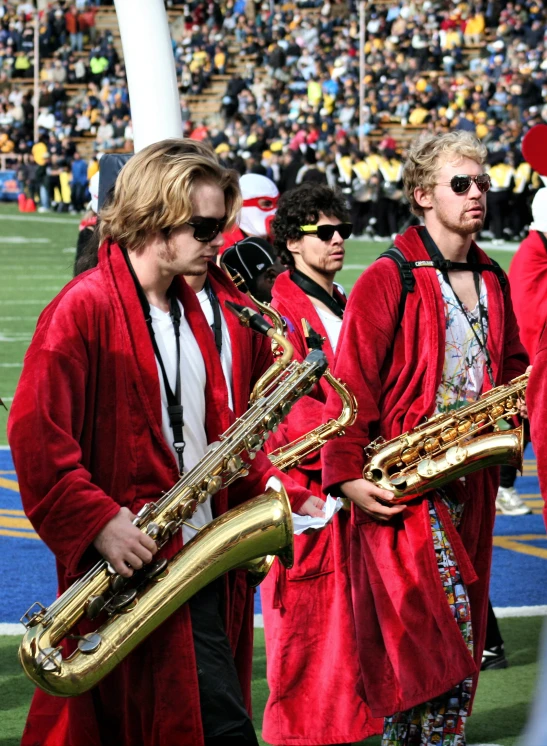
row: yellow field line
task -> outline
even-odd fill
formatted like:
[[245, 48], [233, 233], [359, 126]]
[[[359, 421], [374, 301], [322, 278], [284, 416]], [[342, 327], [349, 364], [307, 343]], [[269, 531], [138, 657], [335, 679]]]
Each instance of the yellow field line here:
[[23, 510], [6, 509], [0, 508], [0, 516], [5, 515], [13, 515], [24, 516], [25, 514]]
[[518, 536], [494, 536], [494, 546], [531, 556], [547, 559], [547, 548], [541, 548], [529, 545], [523, 542], [534, 540], [547, 540], [546, 535], [522, 535]]
[[13, 531], [6, 529], [0, 529], [0, 536], [9, 536], [14, 537], [40, 540], [39, 536], [33, 532], [26, 533], [22, 531]]
[[22, 529], [33, 530], [31, 525], [29, 521], [25, 518], [15, 518], [0, 516], [0, 527], [13, 528], [18, 528]]
[[7, 479], [0, 477], [0, 488], [3, 488], [17, 492], [19, 492], [19, 486], [17, 482], [13, 480]]
[[14, 475], [16, 474], [15, 470], [0, 470], [0, 474], [7, 475]]

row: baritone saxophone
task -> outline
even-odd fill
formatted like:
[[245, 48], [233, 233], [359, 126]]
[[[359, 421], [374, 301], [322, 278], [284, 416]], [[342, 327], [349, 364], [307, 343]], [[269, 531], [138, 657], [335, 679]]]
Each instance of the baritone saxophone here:
[[[74, 583], [48, 608], [36, 603], [21, 620], [27, 629], [19, 650], [20, 661], [27, 676], [39, 687], [52, 695], [69, 697], [81, 694], [97, 684], [143, 640], [196, 592], [227, 572], [268, 553], [276, 554], [286, 566], [292, 567], [292, 526], [291, 509], [283, 486], [252, 499], [220, 516], [204, 527], [171, 559], [159, 559], [136, 572], [128, 580], [116, 574], [105, 560], [100, 561], [81, 579]], [[251, 461], [294, 404], [311, 390], [328, 366], [323, 351], [313, 350], [302, 363], [291, 361], [292, 345], [281, 337], [278, 342], [287, 353], [260, 379], [260, 394], [246, 413], [227, 430], [198, 463], [158, 500], [142, 507], [134, 522], [139, 529], [155, 540], [159, 548], [163, 548], [191, 517], [197, 506], [237, 479], [247, 475]], [[235, 304], [228, 304], [245, 324], [273, 338], [277, 335], [258, 313]], [[74, 637], [77, 641], [75, 650], [65, 658], [66, 641], [78, 623], [86, 619], [95, 631]]]
[[522, 471], [524, 437], [522, 424], [514, 428], [510, 421], [519, 411], [519, 404], [524, 401], [529, 374], [525, 373], [506, 384], [495, 388], [481, 396], [478, 400], [459, 409], [437, 415], [429, 419], [423, 424], [389, 441], [378, 438], [365, 448], [366, 461], [363, 472], [364, 478], [395, 495], [390, 504], [411, 500], [461, 477], [486, 467], [503, 464], [508, 464]]

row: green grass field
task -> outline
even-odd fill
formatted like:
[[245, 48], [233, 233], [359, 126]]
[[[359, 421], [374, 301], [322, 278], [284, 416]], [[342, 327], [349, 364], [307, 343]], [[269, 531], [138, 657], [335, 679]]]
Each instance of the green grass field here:
[[[507, 646], [510, 667], [505, 670], [482, 673], [473, 715], [470, 719], [468, 729], [468, 744], [498, 744], [502, 746], [515, 746], [526, 719], [537, 672], [537, 647], [543, 618], [528, 618], [500, 620], [500, 627]], [[17, 660], [18, 637], [0, 637], [0, 746], [15, 746], [19, 743], [33, 689], [22, 672]], [[256, 629], [253, 686], [254, 723], [260, 734], [263, 710], [268, 694], [266, 679], [266, 660], [263, 631]], [[379, 746], [381, 740], [377, 737], [366, 740], [367, 746]]]
[[[0, 204], [0, 260], [1, 274], [0, 299], [0, 393], [9, 407], [21, 370], [24, 354], [32, 336], [39, 313], [71, 277], [79, 219], [66, 215], [20, 215], [14, 206]], [[511, 667], [505, 671], [487, 672], [481, 678], [475, 711], [469, 726], [469, 742], [513, 746], [524, 724], [536, 677], [537, 644], [542, 620], [538, 617], [500, 620]], [[15, 746], [19, 741], [32, 691], [17, 662], [16, 653], [19, 640], [15, 637], [0, 637], [0, 746]], [[349, 291], [359, 275], [389, 244], [347, 241], [346, 267], [339, 275], [340, 281]], [[265, 649], [262, 630], [257, 630], [255, 650], [253, 691], [256, 728], [260, 730], [263, 709], [267, 696]], [[0, 444], [6, 444], [6, 411], [0, 409]], [[507, 252], [490, 252], [506, 268], [512, 255]], [[380, 739], [368, 739], [367, 745], [378, 746]]]

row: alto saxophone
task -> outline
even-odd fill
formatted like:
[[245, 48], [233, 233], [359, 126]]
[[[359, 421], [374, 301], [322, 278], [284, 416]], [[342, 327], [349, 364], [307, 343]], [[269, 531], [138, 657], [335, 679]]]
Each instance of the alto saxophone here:
[[382, 438], [378, 438], [365, 448], [366, 463], [363, 472], [364, 478], [393, 493], [395, 503], [413, 499], [463, 476], [486, 467], [502, 464], [508, 464], [522, 470], [523, 449], [523, 425], [513, 428], [507, 420], [518, 413], [518, 404], [523, 401], [529, 377], [527, 373], [514, 379], [508, 384], [494, 388], [474, 402], [459, 409], [436, 415], [414, 429], [387, 442]]
[[[166, 619], [200, 589], [225, 573], [267, 553], [277, 554], [288, 567], [292, 566], [292, 523], [290, 505], [282, 487], [279, 491], [271, 489], [220, 516], [204, 527], [170, 560], [162, 559], [145, 566], [128, 581], [115, 573], [106, 561], [100, 561], [81, 579], [68, 588], [48, 609], [37, 603], [20, 620], [28, 629], [20, 646], [19, 656], [26, 675], [39, 687], [52, 695], [71, 696], [81, 694], [95, 685]], [[328, 366], [322, 351], [313, 350], [302, 363], [293, 361], [280, 372], [278, 362], [275, 375], [264, 374], [260, 384], [261, 392], [247, 412], [230, 427], [200, 461], [157, 501], [144, 506], [135, 519], [134, 524], [163, 547], [191, 516], [199, 504], [247, 473], [250, 462], [296, 401], [310, 391]], [[98, 627], [94, 632], [77, 636], [77, 648], [65, 659], [61, 643], [82, 618], [97, 620]], [[236, 304], [229, 304], [244, 323], [275, 338], [275, 333], [259, 314]], [[277, 341], [289, 355], [292, 345], [282, 338]]]

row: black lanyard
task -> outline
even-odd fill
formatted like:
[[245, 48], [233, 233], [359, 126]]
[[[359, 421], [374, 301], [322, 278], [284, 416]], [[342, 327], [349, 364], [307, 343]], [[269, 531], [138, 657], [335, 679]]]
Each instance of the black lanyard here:
[[220, 356], [221, 355], [222, 349], [222, 320], [219, 301], [211, 285], [208, 276], [207, 278], [204, 287], [207, 293], [211, 306], [213, 314], [213, 324], [211, 325], [211, 329], [214, 335], [216, 348]]
[[342, 300], [341, 294], [336, 293], [333, 297], [322, 287], [316, 282], [295, 268], [290, 274], [291, 279], [299, 288], [303, 290], [305, 294], [314, 298], [320, 301], [335, 315], [342, 320], [346, 303]]
[[[473, 270], [473, 263], [471, 260], [470, 266], [460, 263], [453, 265], [453, 268], [462, 269], [473, 272], [474, 283], [478, 299], [479, 319], [482, 335], [482, 341], [480, 338], [475, 327], [475, 319], [470, 315], [452, 286], [448, 273], [447, 268], [443, 268], [441, 261], [439, 269], [452, 291], [460, 309], [464, 315], [479, 347], [484, 356], [488, 378], [492, 387], [495, 387], [495, 383], [492, 368], [490, 355], [487, 346], [487, 335], [485, 327], [485, 320], [487, 313], [481, 301], [480, 290], [480, 276], [479, 272]], [[444, 260], [443, 256], [425, 227], [421, 233], [422, 240], [432, 259], [440, 258]]]
[[174, 292], [171, 287], [168, 292], [169, 298], [170, 314], [174, 329], [176, 345], [176, 379], [175, 392], [172, 391], [154, 333], [149, 302], [131, 264], [128, 254], [124, 251], [124, 255], [130, 272], [134, 281], [137, 292], [146, 322], [155, 355], [161, 370], [167, 401], [167, 408], [170, 424], [173, 434], [173, 446], [177, 454], [180, 475], [182, 475], [184, 468], [183, 454], [185, 446], [183, 430], [184, 423], [183, 416], [183, 410], [181, 394], [180, 347], [180, 334], [181, 312], [179, 304]]

